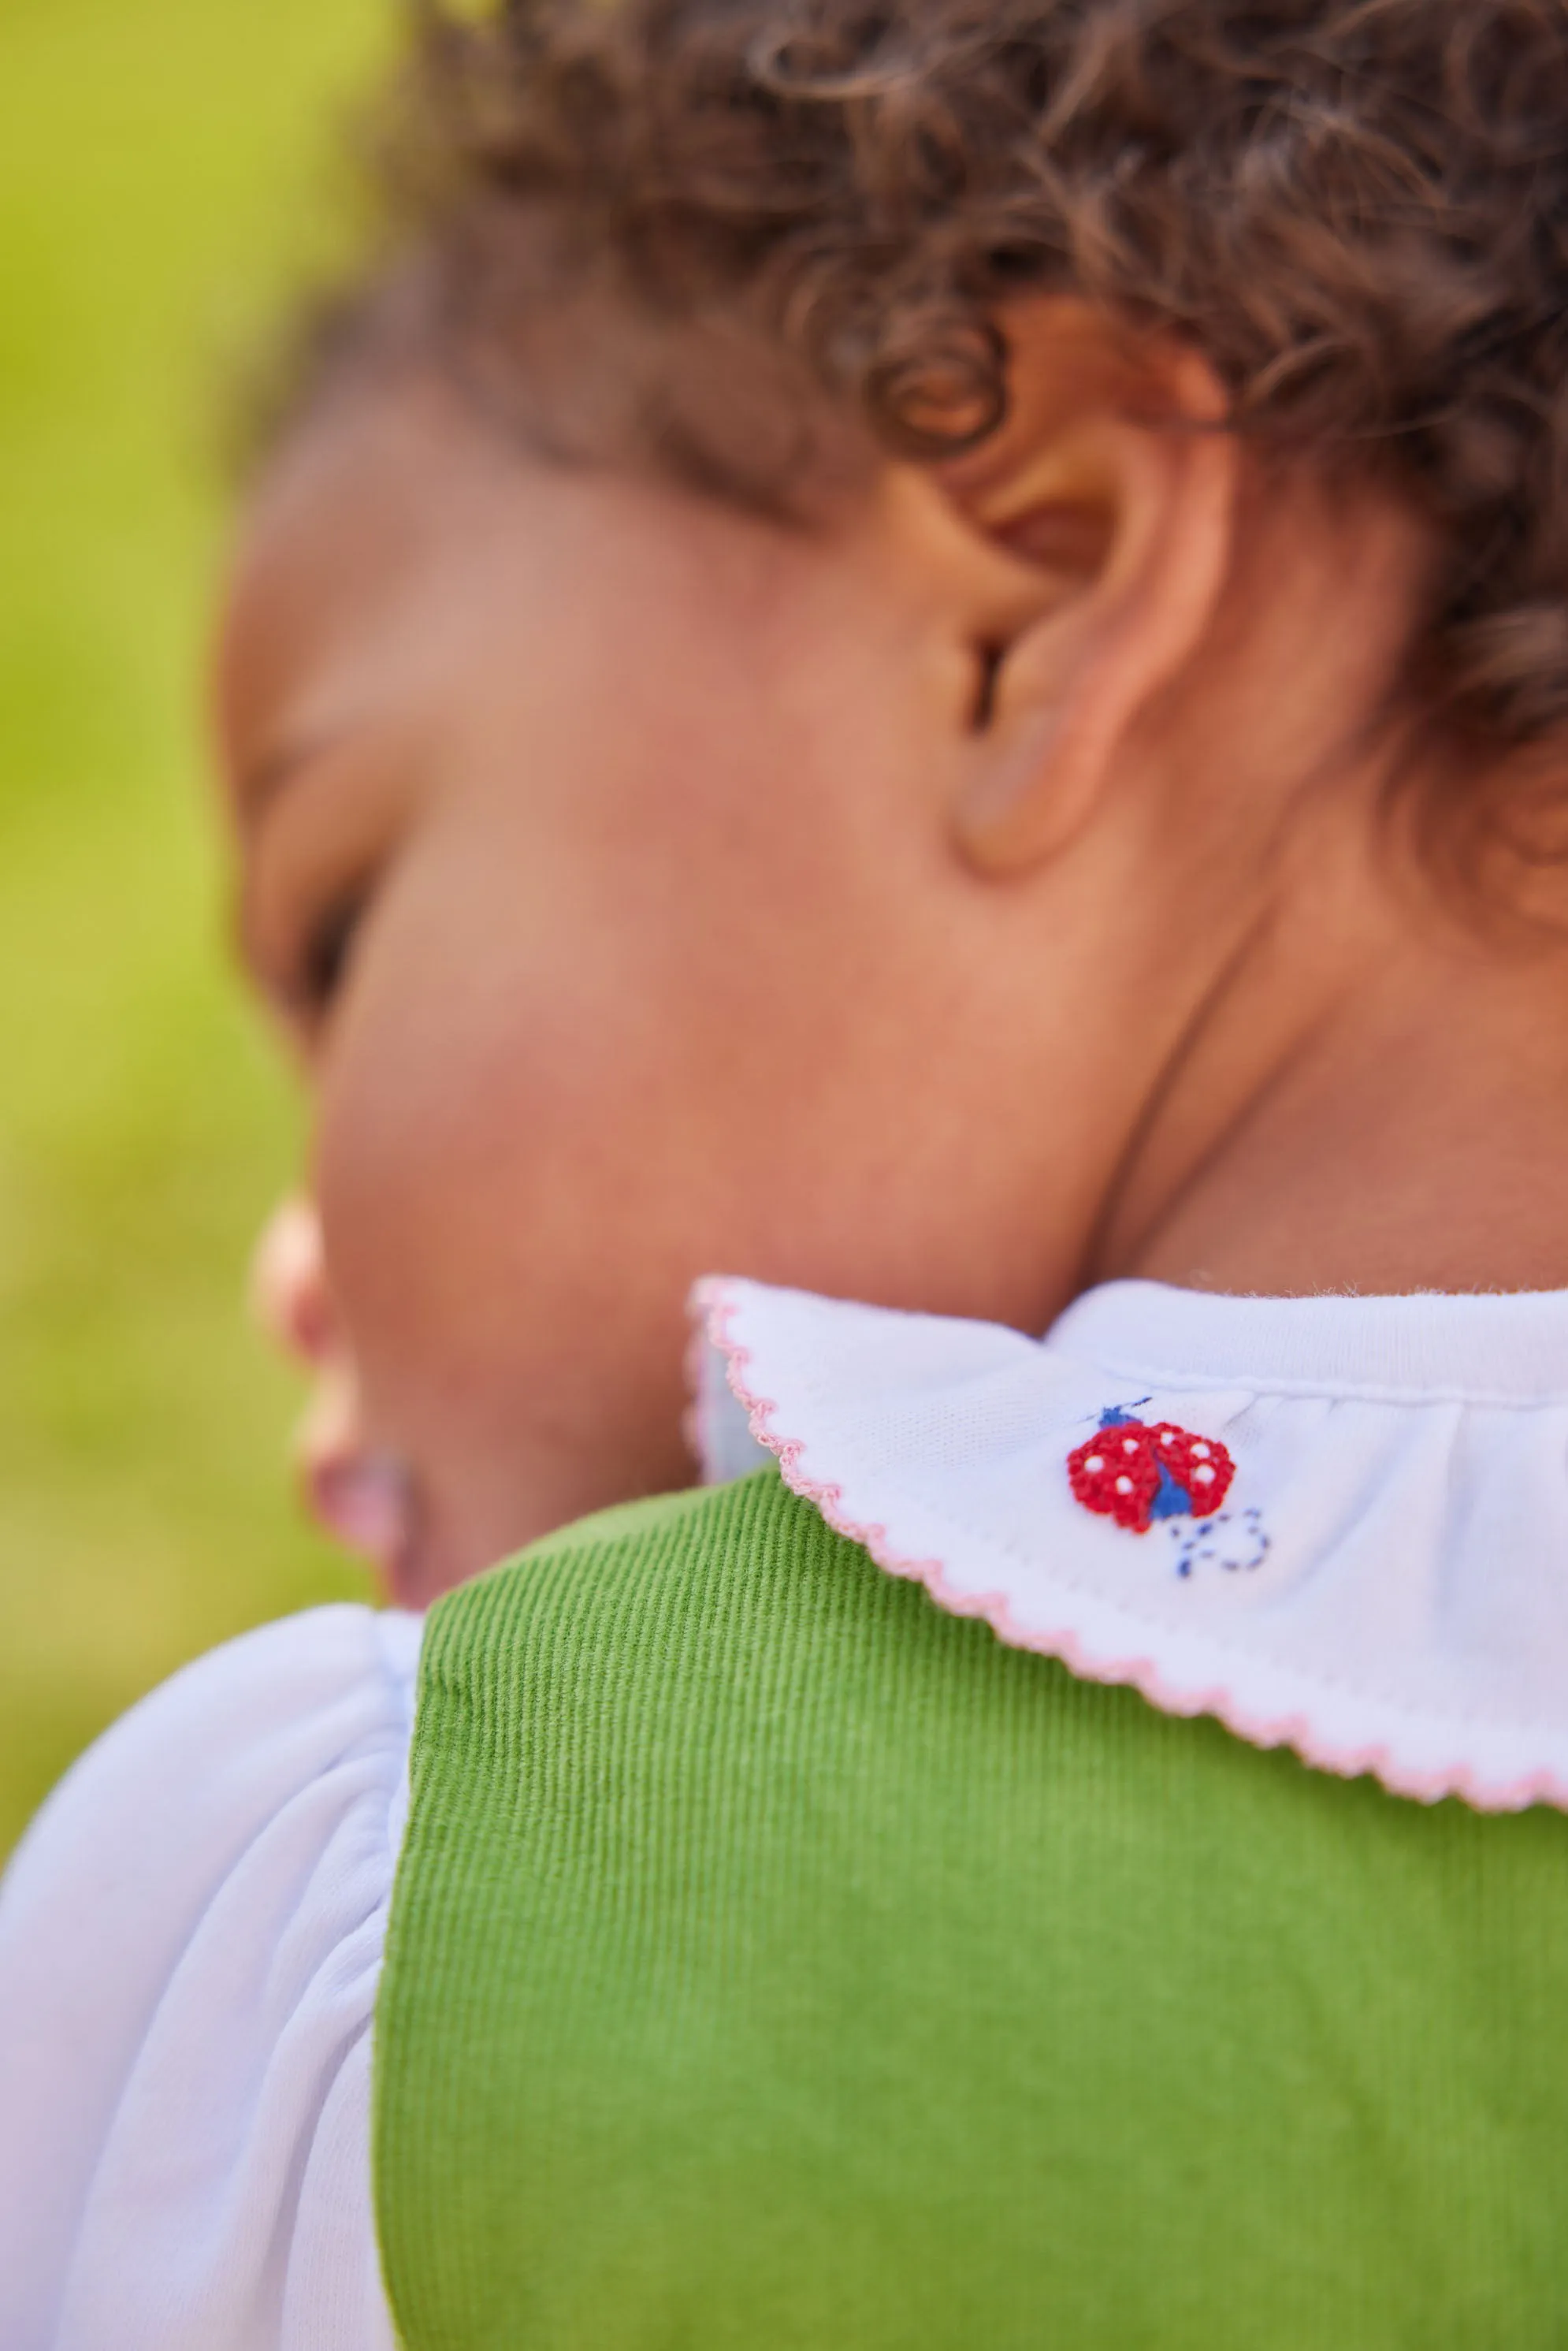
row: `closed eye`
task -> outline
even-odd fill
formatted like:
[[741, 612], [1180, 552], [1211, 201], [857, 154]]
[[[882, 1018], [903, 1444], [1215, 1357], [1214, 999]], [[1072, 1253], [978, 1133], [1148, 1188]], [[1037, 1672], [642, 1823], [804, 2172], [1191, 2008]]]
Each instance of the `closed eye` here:
[[344, 984], [371, 895], [370, 884], [361, 883], [337, 896], [308, 933], [292, 993], [302, 1008], [311, 1017], [319, 1019], [329, 1009]]

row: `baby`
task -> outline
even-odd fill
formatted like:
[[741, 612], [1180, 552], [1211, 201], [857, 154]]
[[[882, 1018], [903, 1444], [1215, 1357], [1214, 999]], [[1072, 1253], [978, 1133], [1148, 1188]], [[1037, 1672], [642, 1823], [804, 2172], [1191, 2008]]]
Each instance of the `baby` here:
[[315, 1110], [309, 1218], [287, 1228], [280, 1316], [330, 1383], [319, 1500], [383, 1566], [392, 1609], [317, 1611], [200, 1661], [108, 1734], [40, 1816], [0, 1905], [0, 2337], [10, 2351], [783, 2349], [1547, 2347], [1567, 2302], [1568, 1654], [1568, 19], [1543, 0], [987, 0], [864, 13], [843, 0], [522, 0], [424, 24], [389, 115], [387, 235], [298, 349], [248, 506], [217, 663], [246, 964], [298, 1050]]

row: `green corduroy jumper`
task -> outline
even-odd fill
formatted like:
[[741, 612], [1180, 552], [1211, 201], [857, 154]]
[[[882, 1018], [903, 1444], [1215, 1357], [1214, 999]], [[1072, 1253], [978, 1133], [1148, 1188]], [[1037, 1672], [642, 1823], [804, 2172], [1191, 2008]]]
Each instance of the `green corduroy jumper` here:
[[1013, 1648], [891, 1578], [767, 1470], [727, 1489], [616, 1511], [550, 1540], [442, 1603], [424, 1642], [411, 1798], [377, 2021], [376, 2186], [384, 2271], [407, 2351], [1540, 2351], [1568, 2344], [1568, 1819], [1550, 1810], [1482, 1817], [1450, 1801], [1430, 1809], [1326, 1775]]

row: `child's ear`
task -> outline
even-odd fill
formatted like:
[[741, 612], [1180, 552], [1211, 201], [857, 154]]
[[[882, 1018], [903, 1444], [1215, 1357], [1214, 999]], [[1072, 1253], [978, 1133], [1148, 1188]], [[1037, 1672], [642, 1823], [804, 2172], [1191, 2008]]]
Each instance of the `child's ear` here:
[[1219, 383], [1200, 356], [1180, 348], [1130, 354], [1077, 305], [1048, 305], [1024, 319], [1009, 336], [1011, 416], [993, 452], [946, 471], [941, 485], [967, 531], [1028, 569], [1030, 583], [982, 651], [983, 680], [974, 710], [972, 750], [952, 815], [957, 844], [974, 867], [998, 874], [1028, 868], [1069, 842], [1099, 806], [1128, 737], [1161, 691], [1174, 684], [1204, 647], [1229, 569], [1240, 458]]

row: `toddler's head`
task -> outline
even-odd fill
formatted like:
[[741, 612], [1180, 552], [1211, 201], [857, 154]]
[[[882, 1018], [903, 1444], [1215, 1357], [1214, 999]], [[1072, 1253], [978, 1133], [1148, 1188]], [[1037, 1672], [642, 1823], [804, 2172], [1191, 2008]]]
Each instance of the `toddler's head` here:
[[[584, 1509], [681, 1481], [685, 1293], [708, 1270], [1040, 1329], [1084, 1282], [1127, 1271], [1236, 1288], [1534, 1281], [1551, 1253], [1528, 1179], [1491, 1258], [1466, 1225], [1462, 1135], [1526, 1128], [1563, 1075], [1528, 1015], [1561, 949], [1500, 926], [1500, 899], [1552, 912], [1559, 733], [1568, 707], [1568, 24], [1552, 0], [921, 0], [890, 14], [841, 0], [561, 0], [426, 27], [388, 117], [383, 239], [301, 345], [274, 418], [237, 562], [220, 670], [249, 961], [304, 1052], [331, 1303], [298, 1284], [293, 1313], [354, 1393], [337, 1474], [407, 1598], [420, 1598]], [[1449, 1067], [1456, 1138], [1429, 1102]]]

